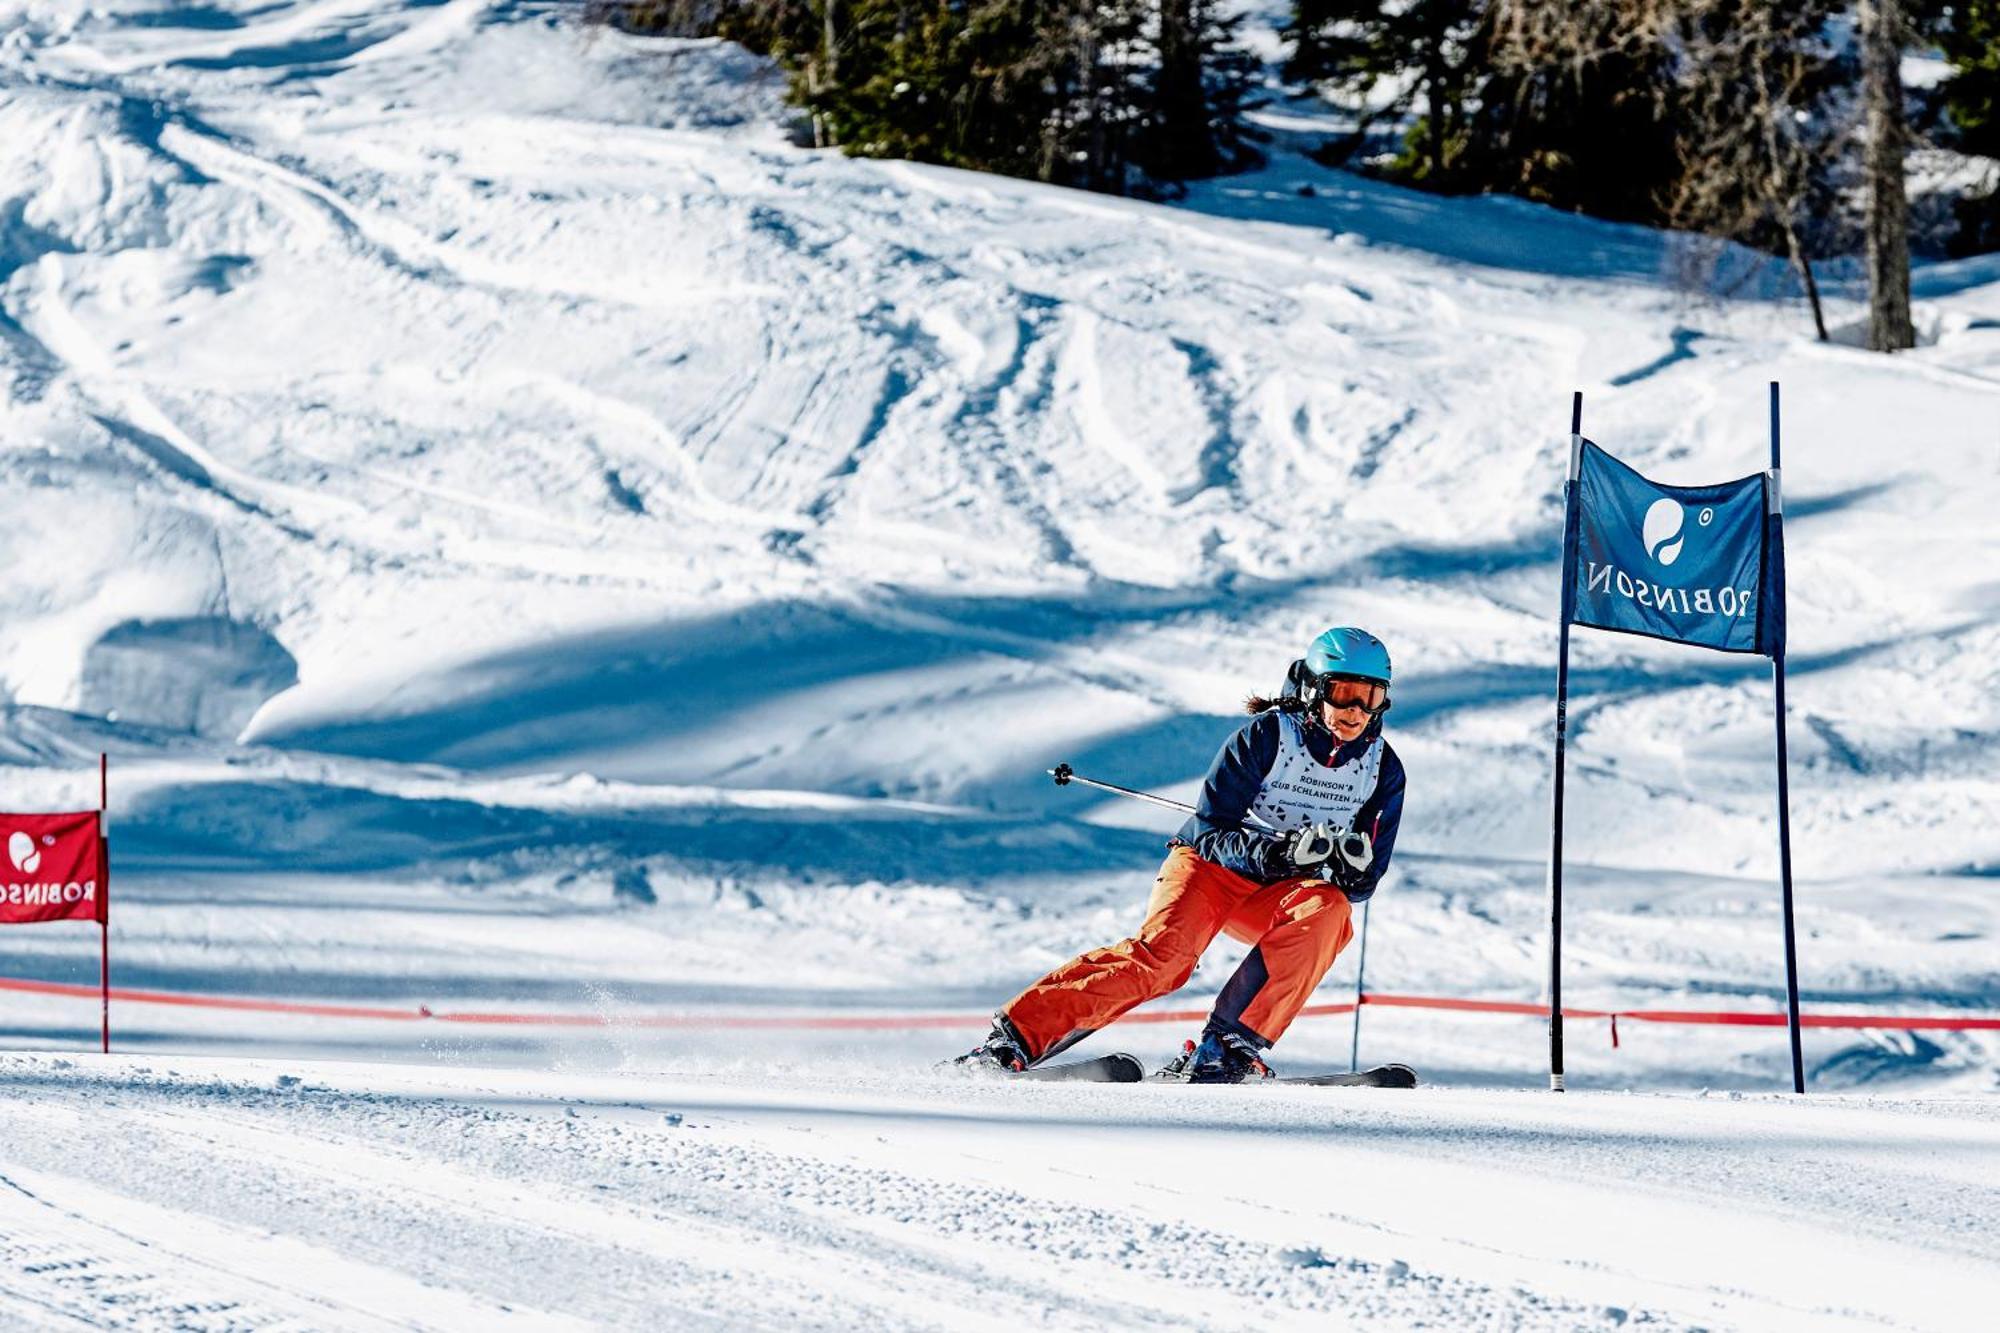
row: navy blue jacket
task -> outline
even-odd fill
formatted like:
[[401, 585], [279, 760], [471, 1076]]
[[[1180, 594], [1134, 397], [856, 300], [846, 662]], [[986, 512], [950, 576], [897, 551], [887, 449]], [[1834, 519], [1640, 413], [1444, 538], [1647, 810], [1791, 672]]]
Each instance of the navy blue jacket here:
[[[1255, 824], [1246, 826], [1244, 820], [1279, 752], [1281, 716], [1276, 708], [1262, 712], [1243, 725], [1219, 751], [1204, 782], [1194, 813], [1169, 844], [1188, 846], [1203, 859], [1260, 883], [1276, 882], [1264, 869], [1264, 855], [1276, 837]], [[1345, 891], [1351, 903], [1369, 899], [1389, 865], [1403, 809], [1406, 773], [1395, 751], [1384, 741], [1377, 786], [1357, 815], [1354, 827], [1371, 835], [1375, 857], [1362, 885]], [[1346, 763], [1358, 756], [1380, 731], [1379, 720], [1355, 741], [1334, 750], [1334, 738], [1320, 727], [1304, 727], [1308, 750], [1320, 762]]]

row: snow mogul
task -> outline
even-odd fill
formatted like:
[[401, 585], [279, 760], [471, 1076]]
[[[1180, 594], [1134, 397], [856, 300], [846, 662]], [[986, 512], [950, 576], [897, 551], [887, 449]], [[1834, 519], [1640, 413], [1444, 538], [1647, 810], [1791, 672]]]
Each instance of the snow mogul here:
[[1195, 811], [1172, 840], [1137, 934], [1118, 943], [1083, 953], [1031, 985], [995, 1014], [992, 1032], [957, 1063], [1008, 1071], [1028, 1070], [1107, 1025], [1132, 1008], [1182, 987], [1219, 931], [1253, 947], [1219, 993], [1199, 1039], [1162, 1073], [1197, 1083], [1235, 1083], [1273, 1075], [1262, 1056], [1281, 1038], [1353, 935], [1352, 907], [1372, 896], [1390, 862], [1403, 807], [1405, 768], [1381, 734], [1392, 677], [1389, 653], [1374, 635], [1353, 627], [1335, 627], [1319, 635], [1290, 669], [1280, 698], [1249, 697], [1245, 710], [1254, 715], [1222, 746], [1205, 779]]

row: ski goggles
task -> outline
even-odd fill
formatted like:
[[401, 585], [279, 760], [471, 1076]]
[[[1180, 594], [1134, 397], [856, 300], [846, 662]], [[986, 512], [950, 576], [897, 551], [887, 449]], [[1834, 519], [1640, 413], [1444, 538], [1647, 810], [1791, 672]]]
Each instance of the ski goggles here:
[[1378, 682], [1328, 676], [1323, 676], [1318, 682], [1318, 691], [1321, 701], [1336, 711], [1358, 709], [1373, 718], [1388, 711], [1390, 704], [1387, 687]]

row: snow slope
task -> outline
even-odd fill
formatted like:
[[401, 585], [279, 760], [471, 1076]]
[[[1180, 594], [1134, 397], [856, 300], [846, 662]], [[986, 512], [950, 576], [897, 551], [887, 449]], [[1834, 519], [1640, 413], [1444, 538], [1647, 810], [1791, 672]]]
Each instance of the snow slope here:
[[[588, 915], [652, 896], [663, 910], [605, 923], [643, 952], [676, 905], [698, 910], [751, 880], [776, 958], [825, 955], [828, 982], [883, 975], [852, 933], [817, 921], [828, 899], [943, 894], [968, 949], [923, 932], [912, 950], [983, 996], [1123, 919], [1161, 824], [1043, 784], [1050, 762], [1187, 795], [1245, 691], [1270, 685], [1304, 636], [1331, 619], [1377, 626], [1402, 662], [1395, 733], [1417, 782], [1398, 897], [1379, 942], [1401, 989], [1533, 991], [1546, 801], [1553, 580], [1567, 389], [1587, 390], [1587, 430], [1663, 480], [1739, 475], [1763, 463], [1764, 381], [1790, 385], [1795, 811], [1815, 996], [1988, 1002], [1980, 880], [1994, 864], [1993, 703], [1994, 292], [1975, 266], [1925, 275], [1935, 345], [1895, 361], [1800, 340], [1795, 309], [1697, 300], [1672, 284], [1662, 238], [1494, 200], [1438, 200], [1320, 170], [1289, 154], [1166, 208], [788, 147], [775, 76], [731, 48], [583, 33], [533, 6], [334, 3], [189, 10], [15, 4], [4, 67], [6, 462], [16, 485], [0, 667], [18, 800], [87, 800], [89, 754], [115, 751], [128, 961], [139, 974], [233, 984], [300, 967], [257, 942], [291, 929], [262, 919], [184, 959], [174, 898], [212, 899], [233, 873], [307, 875], [370, 904], [384, 877]], [[1772, 991], [1773, 834], [1767, 673], [1759, 663], [1588, 635], [1579, 644], [1571, 851], [1608, 889], [1578, 902], [1579, 1001]], [[458, 967], [390, 951], [382, 965], [429, 982]], [[985, 946], [1017, 910], [1038, 914], [1019, 950]], [[1759, 923], [1754, 942], [1715, 916], [1710, 899]], [[679, 957], [623, 983], [689, 979]], [[358, 954], [382, 947], [367, 921], [345, 927]], [[51, 944], [5, 944], [22, 968]]]
[[807, 1328], [1234, 1327], [1789, 1328], [1969, 1327], [2000, 1291], [1987, 1230], [2000, 1180], [2000, 1130], [1991, 1103], [1437, 1092], [1387, 1097], [1364, 1090], [956, 1085], [881, 1076], [724, 1082], [698, 1076], [612, 1078], [337, 1065], [169, 1057], [88, 1062], [17, 1055], [0, 1060], [0, 1122], [15, 1149], [0, 1174], [0, 1255], [19, 1272], [0, 1291], [0, 1312], [42, 1328], [167, 1316], [185, 1328], [586, 1325]]
[[[1532, 1019], [1371, 1012], [1361, 1055], [1412, 1060], [1437, 1084], [1399, 1102], [1222, 1094], [1216, 1123], [1155, 1090], [931, 1089], [914, 1072], [971, 1040], [982, 1013], [1049, 965], [1131, 929], [1170, 818], [1046, 783], [1051, 763], [1187, 798], [1237, 708], [1329, 621], [1375, 627], [1399, 662], [1392, 732], [1413, 782], [1396, 872], [1369, 915], [1372, 989], [1537, 1000], [1541, 985], [1557, 542], [1570, 389], [1586, 392], [1585, 431], [1661, 481], [1716, 481], [1764, 466], [1766, 382], [1785, 384], [1794, 828], [1805, 995], [1815, 1010], [2000, 1011], [1993, 876], [2000, 859], [2000, 547], [2000, 271], [1988, 257], [1917, 274], [1924, 348], [1892, 359], [1809, 341], [1796, 302], [1691, 291], [1671, 239], [1498, 200], [1439, 200], [1318, 168], [1298, 153], [1324, 121], [1309, 105], [1272, 106], [1273, 165], [1159, 206], [793, 147], [776, 73], [733, 48], [587, 32], [542, 3], [0, 1], [0, 806], [87, 806], [111, 752], [119, 983], [368, 1006], [560, 1013], [592, 1026], [442, 1025], [119, 1005], [112, 1063], [16, 1057], [6, 1115], [163, 1142], [157, 1162], [3, 1159], [0, 1236], [48, 1235], [132, 1283], [131, 1323], [367, 1322], [640, 1321], [575, 1274], [609, 1263], [693, 1324], [853, 1323], [852, 1298], [891, 1325], [979, 1317], [992, 1244], [1036, 1269], [1034, 1301], [1107, 1324], [1335, 1314], [1374, 1322], [1573, 1326], [1606, 1305], [1666, 1323], [1952, 1326], [1993, 1284], [1962, 1228], [1991, 1227], [1996, 1043], [1981, 1035], [1810, 1032], [1814, 1086], [1893, 1095], [1803, 1107], [1681, 1094], [1783, 1086], [1785, 1042], [1770, 1029], [1574, 1028], [1570, 1085], [1649, 1095], [1529, 1099], [1546, 1054]], [[1776, 1008], [1781, 994], [1768, 667], [1634, 639], [1579, 634], [1572, 677], [1567, 1000], [1591, 1007]], [[669, 1168], [615, 1179], [619, 1224], [592, 1218], [566, 1135], [618, 1128], [625, 1103], [750, 1124]], [[435, 1228], [348, 1206], [396, 1175], [394, 1154], [341, 1170], [409, 1097], [412, 1130], [481, 1145], [412, 1184]], [[229, 1173], [276, 1134], [337, 1144], [270, 1169], [275, 1264], [238, 1262], [245, 1222], [190, 1181]], [[23, 1248], [0, 1264], [0, 1310], [107, 1322], [98, 1283]], [[0, 934], [0, 976], [92, 983], [95, 941], [80, 927]], [[9, 992], [0, 1025], [11, 1047], [78, 1047], [94, 1033], [94, 1005]], [[962, 1014], [961, 1027], [751, 1031], [647, 1026], [650, 1017], [888, 1015]], [[1285, 1039], [1287, 1069], [1345, 1067], [1349, 1024], [1313, 1018]], [[1201, 1009], [1240, 951], [1221, 944], [1173, 1007]], [[1192, 1024], [1130, 1025], [1119, 1044], [1163, 1059]], [[1052, 1200], [1104, 1209], [1047, 1236], [1024, 1229]], [[509, 1258], [445, 1282], [462, 1234]], [[546, 1203], [557, 1253], [516, 1272]], [[317, 1099], [260, 1091], [281, 1068], [330, 1091]], [[1930, 1265], [1918, 1306], [1873, 1279]], [[744, 1230], [795, 1238], [754, 1261], [733, 1258]], [[716, 1272], [748, 1275], [741, 1313], [720, 1312]], [[1621, 1201], [1545, 1183], [1558, 1160]], [[359, 1257], [344, 1238], [373, 1216], [387, 1240]], [[660, 1191], [712, 1202], [698, 1229]], [[857, 1162], [901, 1173], [868, 1200]], [[1531, 1227], [1499, 1209], [1550, 1190]], [[773, 1194], [714, 1193], [745, 1171]], [[1775, 1253], [1767, 1273], [1706, 1261]], [[1350, 954], [1320, 998], [1352, 990]]]

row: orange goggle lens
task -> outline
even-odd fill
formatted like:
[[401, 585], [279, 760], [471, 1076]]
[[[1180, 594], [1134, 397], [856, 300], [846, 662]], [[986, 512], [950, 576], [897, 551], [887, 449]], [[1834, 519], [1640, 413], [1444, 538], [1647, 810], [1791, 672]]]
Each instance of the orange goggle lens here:
[[1352, 680], [1332, 680], [1324, 684], [1323, 699], [1336, 710], [1359, 709], [1372, 716], [1386, 712], [1388, 705], [1388, 692], [1386, 687], [1378, 683]]

